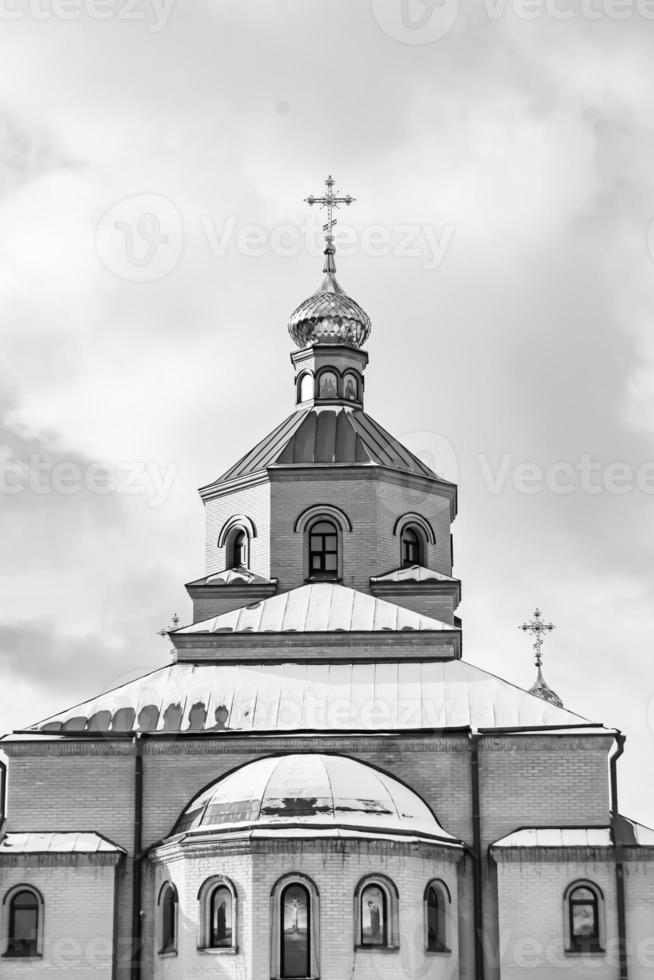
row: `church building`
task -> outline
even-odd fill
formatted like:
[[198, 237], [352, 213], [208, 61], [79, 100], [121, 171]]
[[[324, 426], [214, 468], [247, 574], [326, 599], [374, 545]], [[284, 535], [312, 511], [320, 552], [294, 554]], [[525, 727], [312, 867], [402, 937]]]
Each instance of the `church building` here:
[[500, 980], [574, 978], [649, 980], [654, 976], [654, 832], [619, 815], [617, 763], [625, 745], [622, 733], [566, 708], [543, 680], [539, 650], [546, 625], [539, 614], [526, 627], [535, 637], [539, 678], [529, 693], [462, 658], [461, 583], [453, 574], [451, 533], [457, 510], [457, 488], [426, 466], [366, 412], [364, 394], [371, 320], [336, 280], [333, 209], [353, 199], [336, 196], [330, 177], [324, 195], [307, 201], [327, 209], [325, 260], [321, 286], [290, 316], [290, 414], [234, 465], [200, 489], [206, 520], [205, 568], [186, 586], [193, 614], [169, 633], [175, 659], [129, 683], [4, 737], [0, 837], [0, 980], [288, 980]]

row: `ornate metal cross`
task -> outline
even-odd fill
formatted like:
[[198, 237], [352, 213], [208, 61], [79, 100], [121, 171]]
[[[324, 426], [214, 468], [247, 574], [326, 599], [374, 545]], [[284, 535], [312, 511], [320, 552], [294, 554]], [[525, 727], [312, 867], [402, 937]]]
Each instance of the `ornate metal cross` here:
[[533, 648], [536, 654], [536, 665], [540, 668], [542, 665], [542, 646], [544, 639], [544, 634], [551, 631], [555, 628], [553, 624], [543, 622], [542, 618], [542, 614], [537, 607], [533, 618], [530, 622], [522, 624], [519, 628], [529, 633], [534, 637]]
[[356, 199], [350, 195], [338, 196], [334, 194], [333, 189], [335, 182], [330, 174], [325, 181], [326, 191], [324, 195], [320, 197], [311, 195], [304, 199], [311, 206], [316, 204], [327, 208], [327, 221], [323, 228], [325, 234], [325, 238], [328, 244], [333, 243], [333, 226], [338, 222], [333, 216], [333, 210], [338, 208], [342, 204], [351, 205]]

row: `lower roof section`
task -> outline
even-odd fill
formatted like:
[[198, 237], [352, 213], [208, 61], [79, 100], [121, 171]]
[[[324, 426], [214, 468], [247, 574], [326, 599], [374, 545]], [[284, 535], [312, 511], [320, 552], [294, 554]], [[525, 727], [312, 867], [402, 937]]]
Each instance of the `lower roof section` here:
[[517, 729], [531, 731], [597, 729], [579, 715], [542, 700], [513, 685], [462, 660], [320, 664], [312, 663], [270, 663], [240, 665], [176, 662], [30, 727], [29, 732], [63, 736], [82, 733], [222, 733], [350, 732], [470, 729], [476, 730]]
[[94, 832], [28, 832], [22, 833], [12, 832], [6, 834], [0, 841], [0, 858], [10, 856], [32, 854], [83, 854], [87, 855], [104, 854], [124, 854], [124, 850], [104, 837]]

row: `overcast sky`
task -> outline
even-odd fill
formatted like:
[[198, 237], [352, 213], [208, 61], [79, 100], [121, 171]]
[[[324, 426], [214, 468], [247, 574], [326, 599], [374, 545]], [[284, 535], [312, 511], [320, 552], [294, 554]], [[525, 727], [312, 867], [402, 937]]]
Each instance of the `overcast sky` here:
[[174, 613], [190, 618], [183, 583], [202, 574], [203, 511], [195, 488], [213, 480], [292, 409], [293, 396], [287, 316], [321, 281], [315, 230], [322, 217], [301, 203], [331, 171], [358, 203], [340, 216], [339, 279], [373, 318], [365, 405], [372, 416], [460, 486], [460, 514], [455, 526], [455, 572], [463, 581], [464, 657], [527, 688], [535, 676], [529, 640], [517, 629], [538, 604], [557, 628], [545, 645], [545, 677], [572, 710], [627, 732], [627, 752], [620, 764], [623, 812], [654, 823], [653, 745], [654, 531], [654, 265], [649, 224], [654, 214], [654, 19], [645, 2], [485, 0], [467, 8], [418, 0], [229, 2], [214, 0], [1, 0], [0, 298], [3, 345], [0, 421], [5, 465], [1, 514], [0, 729], [23, 726], [169, 660], [169, 643], [155, 635]]

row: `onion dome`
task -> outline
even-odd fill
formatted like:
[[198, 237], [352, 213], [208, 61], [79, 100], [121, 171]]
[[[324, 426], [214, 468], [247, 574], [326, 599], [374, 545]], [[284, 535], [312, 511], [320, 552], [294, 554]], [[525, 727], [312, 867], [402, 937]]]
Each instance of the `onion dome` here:
[[193, 833], [200, 834], [260, 830], [298, 833], [298, 826], [324, 833], [348, 831], [379, 835], [422, 837], [456, 845], [458, 841], [441, 828], [430, 809], [415, 793], [393, 778], [361, 762], [345, 757], [305, 753], [262, 758], [247, 764], [213, 784], [191, 802], [178, 821], [172, 834]]
[[290, 318], [288, 327], [290, 335], [298, 347], [302, 348], [318, 344], [340, 344], [360, 349], [366, 341], [371, 333], [371, 321], [367, 314], [356, 301], [347, 296], [335, 277], [334, 246], [332, 242], [328, 242], [325, 252], [324, 279], [319, 289], [296, 309]]

